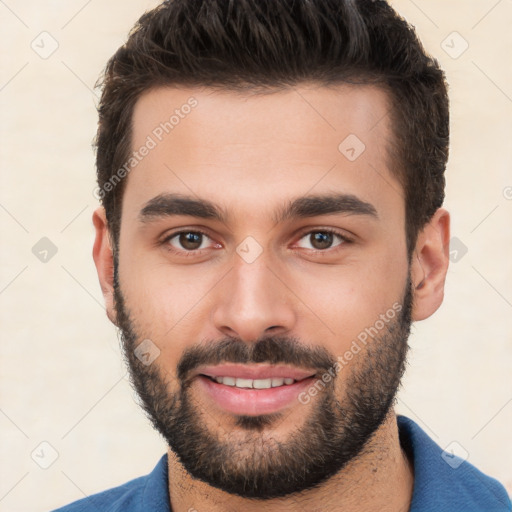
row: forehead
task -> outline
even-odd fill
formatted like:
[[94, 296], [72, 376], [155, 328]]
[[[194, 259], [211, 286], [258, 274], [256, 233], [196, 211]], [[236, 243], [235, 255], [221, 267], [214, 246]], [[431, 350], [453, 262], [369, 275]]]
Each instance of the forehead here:
[[265, 206], [286, 196], [299, 196], [312, 189], [316, 192], [336, 190], [360, 196], [367, 200], [374, 198], [381, 202], [402, 200], [400, 186], [391, 172], [387, 149], [391, 135], [388, 95], [376, 86], [340, 86], [332, 87], [305, 85], [283, 90], [264, 93], [220, 91], [207, 88], [159, 88], [146, 92], [136, 103], [132, 119], [132, 150], [146, 155], [137, 160], [129, 173], [123, 203], [140, 207], [148, 200], [161, 193], [174, 192], [218, 199], [222, 206], [230, 204]]
[[[192, 127], [197, 137], [201, 137], [203, 146], [214, 140], [228, 143], [272, 141], [275, 136], [287, 135], [291, 142], [306, 144], [315, 143], [320, 139], [335, 144], [344, 133], [352, 129], [361, 138], [369, 140], [386, 135], [390, 127], [387, 115], [389, 108], [388, 94], [378, 86], [364, 85], [340, 85], [329, 87], [311, 84], [267, 92], [218, 90], [209, 88], [195, 88], [161, 87], [145, 92], [136, 103], [132, 119], [133, 135], [132, 142], [136, 147], [145, 136], [154, 132], [155, 137], [169, 135], [171, 131], [175, 139], [185, 132], [184, 127]], [[329, 131], [331, 136], [324, 140]]]

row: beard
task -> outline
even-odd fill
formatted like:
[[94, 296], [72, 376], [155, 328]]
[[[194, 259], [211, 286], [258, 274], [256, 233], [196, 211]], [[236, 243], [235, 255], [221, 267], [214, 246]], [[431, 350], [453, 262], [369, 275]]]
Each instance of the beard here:
[[[222, 427], [218, 421], [210, 422], [216, 429], [207, 427], [209, 412], [194, 399], [191, 385], [194, 379], [191, 373], [202, 365], [213, 365], [223, 362], [247, 364], [284, 364], [301, 368], [318, 369], [317, 378], [336, 367], [337, 358], [322, 347], [311, 347], [292, 337], [268, 337], [249, 344], [235, 337], [193, 346], [184, 351], [175, 370], [160, 368], [156, 361], [147, 366], [138, 359], [134, 350], [146, 337], [135, 330], [136, 320], [132, 318], [122, 295], [117, 275], [114, 271], [114, 299], [124, 354], [129, 368], [131, 380], [143, 408], [154, 426], [191, 476], [225, 492], [242, 497], [263, 500], [285, 497], [316, 487], [362, 456], [372, 437], [391, 411], [405, 368], [411, 322], [412, 292], [410, 276], [405, 290], [401, 310], [354, 358], [348, 366], [342, 368], [311, 401], [308, 407], [303, 405], [306, 416], [302, 424], [296, 426], [286, 439], [277, 439], [272, 433], [274, 428], [286, 420], [287, 414], [283, 412], [256, 416], [234, 415], [234, 426]], [[336, 396], [336, 384], [344, 375], [342, 396]]]

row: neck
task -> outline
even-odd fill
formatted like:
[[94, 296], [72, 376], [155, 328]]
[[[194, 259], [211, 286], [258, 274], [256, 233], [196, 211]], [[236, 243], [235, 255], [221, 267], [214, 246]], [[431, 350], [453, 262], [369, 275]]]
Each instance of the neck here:
[[412, 465], [400, 445], [395, 413], [391, 410], [386, 420], [369, 441], [361, 454], [341, 471], [316, 488], [283, 498], [262, 501], [234, 496], [195, 479], [186, 471], [173, 452], [169, 450], [168, 457], [171, 506], [173, 512], [236, 512], [240, 510], [247, 512], [261, 512], [263, 505], [266, 512], [281, 512], [322, 510], [324, 512], [352, 512], [364, 510], [378, 510], [382, 512], [408, 512], [411, 503], [414, 479]]

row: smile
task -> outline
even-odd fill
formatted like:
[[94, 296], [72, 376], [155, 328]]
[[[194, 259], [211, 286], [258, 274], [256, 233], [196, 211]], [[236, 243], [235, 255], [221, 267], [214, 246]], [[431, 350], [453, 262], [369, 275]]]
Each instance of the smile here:
[[298, 381], [292, 378], [278, 378], [256, 379], [237, 378], [229, 376], [218, 376], [216, 377], [208, 377], [218, 383], [239, 388], [256, 389], [266, 389], [278, 387], [285, 385], [291, 385]]
[[196, 381], [199, 392], [215, 409], [235, 415], [259, 415], [276, 413], [286, 408], [295, 407], [304, 407], [298, 398], [301, 392], [310, 386], [315, 377], [315, 371], [286, 366], [260, 365], [220, 364], [215, 366], [201, 367], [196, 373]]

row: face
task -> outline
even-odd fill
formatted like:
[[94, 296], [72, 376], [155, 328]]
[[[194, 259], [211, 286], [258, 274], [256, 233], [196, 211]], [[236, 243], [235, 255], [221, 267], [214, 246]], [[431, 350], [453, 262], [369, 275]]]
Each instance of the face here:
[[[126, 177], [115, 275], [115, 311], [134, 383], [151, 418], [190, 475], [233, 494], [264, 499], [288, 495], [319, 484], [358, 457], [390, 410], [403, 370], [411, 317], [412, 295], [405, 235], [405, 207], [401, 188], [391, 172], [386, 147], [391, 134], [386, 93], [371, 87], [305, 87], [263, 95], [238, 94], [201, 89], [158, 89], [147, 93], [137, 102], [133, 117], [133, 149], [151, 147]], [[176, 112], [172, 127], [164, 124]]]

